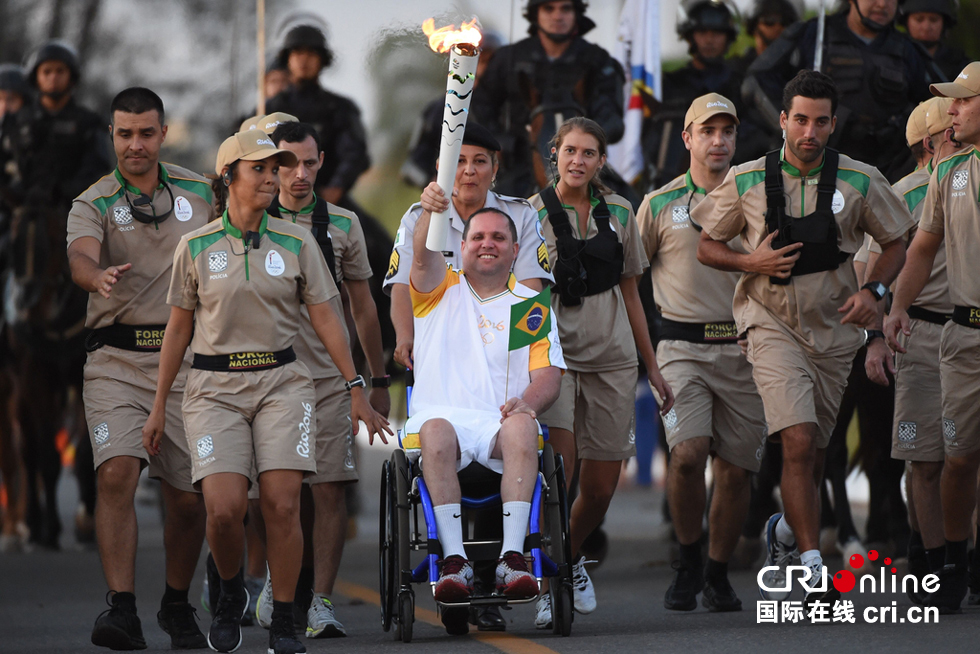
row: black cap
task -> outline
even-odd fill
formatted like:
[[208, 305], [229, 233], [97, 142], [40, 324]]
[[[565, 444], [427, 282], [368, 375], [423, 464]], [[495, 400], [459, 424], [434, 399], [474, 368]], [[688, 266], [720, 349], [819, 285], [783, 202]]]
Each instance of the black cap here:
[[286, 35], [283, 45], [277, 57], [277, 65], [284, 69], [288, 67], [289, 54], [293, 49], [306, 48], [316, 51], [320, 57], [322, 68], [327, 68], [333, 63], [333, 52], [328, 46], [324, 33], [314, 25], [298, 25], [290, 30]]
[[500, 144], [490, 131], [478, 123], [469, 121], [465, 128], [463, 140], [463, 145], [471, 145], [485, 148], [490, 151], [497, 152], [501, 150]]
[[28, 82], [33, 86], [37, 87], [37, 71], [41, 64], [47, 61], [59, 61], [67, 65], [70, 71], [72, 84], [77, 84], [80, 78], [80, 66], [78, 56], [74, 48], [65, 42], [55, 39], [46, 42], [34, 51], [27, 59], [25, 66], [29, 71], [28, 76]]

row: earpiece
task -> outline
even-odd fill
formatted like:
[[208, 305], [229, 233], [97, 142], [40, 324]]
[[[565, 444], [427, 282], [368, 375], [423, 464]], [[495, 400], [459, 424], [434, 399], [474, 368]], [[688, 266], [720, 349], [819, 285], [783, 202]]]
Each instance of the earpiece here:
[[229, 170], [222, 174], [223, 183], [227, 186], [229, 186], [233, 179], [233, 170]]
[[557, 165], [557, 154], [556, 152], [553, 148], [551, 153], [550, 160], [550, 161], [552, 165]]

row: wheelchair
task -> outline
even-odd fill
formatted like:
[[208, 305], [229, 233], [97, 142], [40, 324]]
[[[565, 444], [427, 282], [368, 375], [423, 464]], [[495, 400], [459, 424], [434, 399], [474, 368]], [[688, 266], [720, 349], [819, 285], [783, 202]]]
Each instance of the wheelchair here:
[[[406, 443], [399, 429], [399, 447], [383, 465], [381, 474], [379, 568], [381, 616], [383, 630], [388, 633], [394, 625], [394, 639], [407, 643], [412, 641], [415, 607], [414, 584], [428, 583], [433, 594], [439, 575], [437, 563], [441, 556], [433, 506], [421, 470], [418, 443]], [[531, 556], [530, 569], [541, 589], [542, 578], [549, 578], [553, 633], [568, 637], [573, 619], [573, 595], [568, 503], [562, 457], [555, 454], [547, 440], [547, 428], [543, 427], [543, 442], [539, 441], [539, 469], [532, 497], [528, 534], [525, 538], [524, 553]], [[500, 495], [500, 475], [476, 463], [472, 463], [459, 472], [464, 541], [467, 556], [473, 564], [498, 561], [502, 540], [476, 540], [472, 539], [469, 519], [475, 511], [502, 506]], [[492, 591], [475, 593], [468, 602], [438, 604], [440, 610], [453, 608], [499, 606], [535, 602], [537, 598], [511, 599]], [[420, 507], [424, 518], [424, 526], [419, 521]]]

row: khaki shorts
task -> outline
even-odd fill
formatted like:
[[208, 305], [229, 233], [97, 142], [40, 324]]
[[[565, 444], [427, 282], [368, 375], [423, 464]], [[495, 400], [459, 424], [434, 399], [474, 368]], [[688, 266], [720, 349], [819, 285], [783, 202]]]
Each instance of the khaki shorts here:
[[193, 483], [197, 483], [210, 474], [232, 472], [251, 478], [268, 470], [285, 469], [315, 473], [316, 395], [308, 369], [301, 361], [295, 361], [284, 366], [267, 370], [243, 372], [218, 372], [193, 369], [189, 372], [183, 403], [184, 422], [193, 465]]
[[712, 440], [711, 451], [729, 463], [753, 472], [759, 471], [767, 437], [764, 409], [752, 378], [752, 369], [737, 344], [707, 344], [669, 340], [658, 343], [657, 357], [662, 375], [673, 390], [676, 403], [663, 419], [668, 446], [672, 449], [679, 443], [692, 438], [707, 437]]
[[980, 330], [949, 322], [945, 326], [942, 334], [940, 368], [942, 382], [943, 432], [945, 451], [948, 456], [963, 456], [980, 449]]
[[538, 418], [540, 424], [574, 432], [578, 458], [602, 461], [625, 460], [635, 455], [635, 399], [637, 375], [637, 367], [597, 372], [582, 372], [566, 370], [562, 377], [560, 395], [553, 405]]
[[156, 370], [159, 359], [158, 353], [132, 352], [105, 346], [88, 354], [85, 366], [83, 388], [83, 403], [93, 449], [95, 469], [110, 459], [119, 456], [129, 456], [141, 460], [141, 468], [149, 465], [149, 477], [161, 479], [181, 491], [196, 492], [191, 479], [191, 462], [181, 412], [182, 384], [170, 393], [166, 409], [166, 430], [157, 456], [150, 457], [142, 445], [142, 432], [154, 402], [156, 383]]
[[812, 423], [817, 426], [817, 449], [826, 449], [836, 423], [841, 401], [856, 352], [834, 356], [815, 357], [806, 352], [793, 338], [779, 330], [754, 327], [748, 330], [748, 359], [753, 368], [753, 377], [764, 405], [769, 434], [775, 435], [782, 430], [797, 424]]
[[316, 439], [316, 474], [307, 478], [306, 482], [312, 484], [331, 482], [357, 481], [356, 455], [350, 418], [351, 404], [350, 392], [346, 390], [343, 376], [336, 376], [315, 381], [317, 434]]
[[909, 336], [900, 335], [900, 340], [908, 353], [896, 355], [895, 394], [895, 407], [891, 456], [896, 459], [908, 461], [941, 462], [945, 456], [942, 432], [942, 391], [940, 373], [940, 344], [944, 326], [911, 318]]

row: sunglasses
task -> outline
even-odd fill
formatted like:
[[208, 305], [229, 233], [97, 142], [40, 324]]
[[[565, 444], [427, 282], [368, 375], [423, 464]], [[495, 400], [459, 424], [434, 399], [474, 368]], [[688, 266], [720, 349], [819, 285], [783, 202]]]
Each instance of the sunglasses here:
[[[144, 224], [148, 224], [154, 222], [158, 224], [163, 222], [174, 212], [175, 199], [169, 184], [164, 183], [164, 187], [167, 191], [170, 197], [171, 203], [171, 208], [166, 212], [157, 216], [152, 205], [152, 197], [146, 194], [142, 193], [136, 198], [131, 201], [128, 191], [128, 182], [124, 187], [124, 196], [131, 210], [132, 216], [138, 221]], [[149, 206], [152, 213], [145, 212], [142, 208]]]

